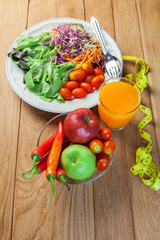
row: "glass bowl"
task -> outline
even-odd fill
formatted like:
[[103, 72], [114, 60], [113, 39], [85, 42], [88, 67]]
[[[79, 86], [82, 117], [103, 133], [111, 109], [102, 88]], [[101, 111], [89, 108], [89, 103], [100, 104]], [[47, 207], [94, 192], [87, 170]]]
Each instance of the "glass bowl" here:
[[[49, 138], [57, 131], [59, 122], [60, 121], [64, 122], [65, 117], [70, 113], [68, 112], [57, 115], [57, 116], [54, 117], [46, 123], [44, 127], [42, 129], [38, 138], [37, 145], [38, 146], [48, 139]], [[91, 182], [99, 178], [108, 171], [110, 167], [113, 162], [115, 153], [115, 150], [114, 153], [110, 155], [109, 156], [109, 164], [106, 170], [102, 172], [101, 172], [96, 169], [94, 173], [88, 178], [81, 180], [75, 180], [68, 177], [67, 182], [67, 183], [72, 184], [82, 184]], [[101, 128], [104, 127], [108, 127], [99, 117], [95, 116], [99, 122]], [[113, 140], [113, 135], [112, 138]]]

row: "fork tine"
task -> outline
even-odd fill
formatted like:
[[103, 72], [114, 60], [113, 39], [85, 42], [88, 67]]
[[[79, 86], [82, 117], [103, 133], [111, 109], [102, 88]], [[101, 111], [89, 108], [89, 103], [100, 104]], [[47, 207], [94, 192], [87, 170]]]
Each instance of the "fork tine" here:
[[114, 77], [116, 76], [114, 69], [114, 67], [111, 67], [110, 70], [111, 76]]
[[115, 65], [113, 68], [113, 72], [114, 76], [115, 77], [119, 76], [117, 74], [117, 69]]
[[109, 77], [115, 77], [115, 73], [113, 67], [108, 67], [110, 68], [106, 69], [106, 72]]
[[105, 69], [106, 72], [109, 77], [118, 77], [120, 74], [120, 69], [117, 63], [117, 62], [110, 60], [112, 61], [108, 61], [107, 65], [106, 63], [107, 67]]
[[113, 74], [110, 67], [109, 72], [109, 76], [112, 77], [113, 77]]
[[117, 73], [119, 77], [121, 72], [121, 71], [119, 63], [116, 61], [117, 67]]
[[110, 75], [107, 69], [105, 71], [110, 78]]
[[118, 66], [117, 68], [115, 65], [114, 69], [115, 67], [115, 72], [116, 76], [119, 76]]

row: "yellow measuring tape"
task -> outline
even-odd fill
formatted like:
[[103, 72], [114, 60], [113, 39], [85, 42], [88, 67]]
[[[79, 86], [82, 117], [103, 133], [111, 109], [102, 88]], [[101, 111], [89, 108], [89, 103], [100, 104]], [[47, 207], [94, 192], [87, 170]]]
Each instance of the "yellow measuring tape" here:
[[[136, 152], [136, 165], [130, 168], [131, 172], [135, 175], [139, 174], [140, 177], [144, 184], [157, 191], [160, 189], [160, 173], [157, 167], [153, 161], [152, 162], [152, 157], [150, 153], [152, 149], [152, 145], [153, 146], [150, 134], [142, 130], [152, 119], [152, 113], [150, 109], [142, 105], [140, 105], [140, 109], [145, 115], [146, 113], [146, 117], [139, 122], [138, 127], [139, 133], [141, 137], [149, 142], [147, 146], [138, 148]], [[146, 63], [144, 59], [132, 56], [122, 56], [123, 60], [134, 60], [136, 61], [135, 65], [136, 77], [136, 83], [140, 89], [141, 93], [143, 92], [144, 88], [146, 88], [148, 84], [147, 71], [148, 73], [149, 67], [147, 63]], [[133, 74], [129, 74], [124, 77], [130, 78], [129, 79], [133, 80]], [[145, 178], [146, 174], [148, 177], [148, 179]]]

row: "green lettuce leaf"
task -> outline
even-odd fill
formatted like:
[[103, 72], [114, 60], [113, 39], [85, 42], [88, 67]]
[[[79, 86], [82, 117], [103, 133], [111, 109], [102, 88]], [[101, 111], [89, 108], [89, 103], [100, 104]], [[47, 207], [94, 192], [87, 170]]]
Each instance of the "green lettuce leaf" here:
[[29, 47], [33, 47], [43, 45], [42, 41], [43, 43], [44, 41], [46, 45], [47, 44], [49, 43], [48, 40], [50, 40], [52, 38], [50, 34], [49, 36], [49, 33], [45, 33], [47, 32], [43, 33], [37, 36], [33, 37], [28, 37], [24, 35], [20, 35], [18, 39], [17, 40], [17, 47], [19, 50]]

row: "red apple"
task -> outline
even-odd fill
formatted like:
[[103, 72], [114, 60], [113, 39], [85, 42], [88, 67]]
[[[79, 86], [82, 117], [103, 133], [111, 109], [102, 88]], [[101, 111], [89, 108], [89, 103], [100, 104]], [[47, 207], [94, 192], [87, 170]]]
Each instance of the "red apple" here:
[[80, 108], [78, 109], [77, 109], [68, 114], [64, 121], [64, 132], [66, 137], [70, 142], [75, 143], [80, 143], [84, 144], [89, 142], [92, 139], [97, 137], [100, 131], [100, 126], [99, 122], [95, 116], [92, 111], [86, 108]]

